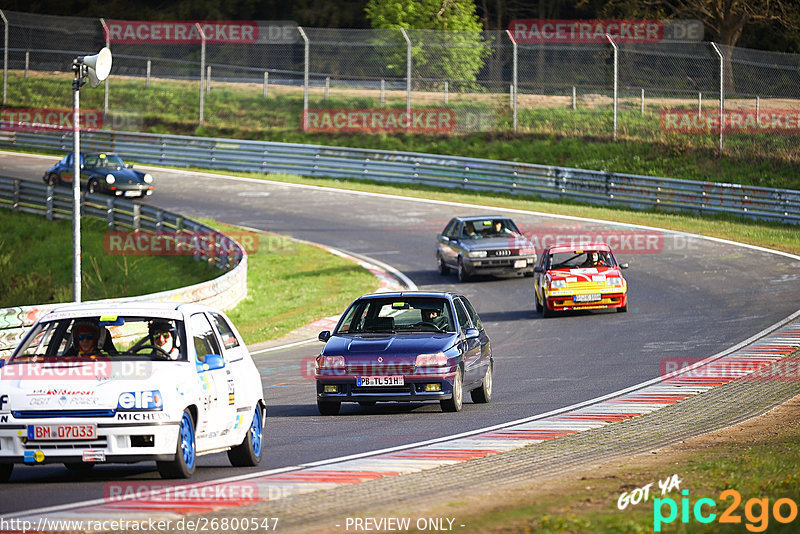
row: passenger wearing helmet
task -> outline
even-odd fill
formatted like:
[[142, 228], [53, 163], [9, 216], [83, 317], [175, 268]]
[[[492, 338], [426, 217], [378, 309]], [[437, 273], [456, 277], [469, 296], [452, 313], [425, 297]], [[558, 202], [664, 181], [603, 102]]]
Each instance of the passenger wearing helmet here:
[[149, 328], [150, 336], [152, 340], [152, 344], [165, 352], [171, 359], [175, 360], [180, 357], [180, 352], [176, 344], [176, 339], [174, 331], [174, 327], [169, 321], [163, 320], [155, 320], [150, 323]]
[[69, 355], [85, 356], [110, 355], [117, 354], [107, 329], [99, 325], [96, 321], [88, 320], [79, 320], [73, 325], [71, 333], [72, 337], [72, 344], [67, 353]]

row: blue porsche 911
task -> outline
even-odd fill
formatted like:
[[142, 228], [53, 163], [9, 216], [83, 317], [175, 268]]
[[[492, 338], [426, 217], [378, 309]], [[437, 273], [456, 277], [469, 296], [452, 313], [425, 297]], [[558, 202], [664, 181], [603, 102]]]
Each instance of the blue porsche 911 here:
[[[125, 164], [119, 156], [111, 153], [81, 153], [80, 165], [80, 181], [89, 193], [104, 193], [117, 196], [142, 198], [153, 194], [153, 178], [150, 174], [133, 169], [131, 164]], [[70, 151], [57, 164], [45, 171], [43, 179], [49, 186], [72, 185], [74, 171], [74, 162], [73, 155]]]
[[368, 294], [355, 300], [343, 314], [333, 332], [322, 331], [318, 338], [327, 344], [316, 359], [315, 372], [318, 410], [323, 415], [339, 414], [342, 402], [356, 402], [367, 407], [379, 402], [412, 402], [439, 401], [443, 411], [456, 412], [461, 411], [464, 392], [469, 392], [474, 403], [487, 403], [492, 398], [493, 360], [489, 339], [475, 310], [466, 297], [451, 293], [415, 292]]

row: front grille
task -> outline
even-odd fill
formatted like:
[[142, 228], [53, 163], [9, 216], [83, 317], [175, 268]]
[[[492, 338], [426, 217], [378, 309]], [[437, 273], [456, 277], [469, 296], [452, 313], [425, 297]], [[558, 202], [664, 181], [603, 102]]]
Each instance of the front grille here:
[[488, 250], [487, 253], [487, 257], [504, 257], [513, 255], [513, 251], [510, 249], [499, 249], [495, 250]]
[[403, 375], [412, 374], [415, 369], [414, 364], [397, 364], [375, 363], [373, 364], [358, 364], [348, 365], [346, 369], [347, 374], [361, 376]]
[[36, 441], [30, 440], [25, 443], [25, 450], [77, 450], [103, 448], [107, 448], [107, 441], [106, 437], [99, 437], [95, 440], [89, 441]]
[[353, 387], [351, 391], [352, 394], [367, 394], [371, 393], [376, 394], [376, 393], [383, 394], [411, 394], [411, 385], [405, 385], [403, 386], [379, 387], [367, 387], [365, 388]]

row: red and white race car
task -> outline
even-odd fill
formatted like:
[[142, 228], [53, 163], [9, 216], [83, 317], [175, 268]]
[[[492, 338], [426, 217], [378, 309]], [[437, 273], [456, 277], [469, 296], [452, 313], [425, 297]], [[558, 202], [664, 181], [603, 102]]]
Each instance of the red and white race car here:
[[534, 272], [534, 286], [536, 309], [546, 318], [559, 311], [616, 308], [618, 312], [627, 312], [627, 283], [620, 271], [628, 267], [627, 263], [619, 264], [608, 245], [604, 243], [587, 243], [578, 245], [557, 245], [546, 248], [540, 256]]

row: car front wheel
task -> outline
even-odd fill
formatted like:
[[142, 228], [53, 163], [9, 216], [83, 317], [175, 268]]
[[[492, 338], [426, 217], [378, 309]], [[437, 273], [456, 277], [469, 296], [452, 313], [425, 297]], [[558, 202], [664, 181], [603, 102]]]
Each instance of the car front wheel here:
[[51, 173], [50, 175], [49, 173], [47, 180], [47, 184], [51, 186], [56, 186], [60, 185], [60, 180], [58, 176], [58, 175]]
[[255, 466], [259, 464], [261, 460], [263, 444], [263, 419], [261, 405], [256, 405], [251, 424], [241, 444], [229, 450], [227, 454], [232, 465], [236, 467], [242, 467]]
[[196, 445], [194, 429], [194, 422], [188, 409], [185, 409], [180, 423], [176, 448], [176, 452], [174, 460], [170, 461], [157, 461], [157, 467], [161, 477], [167, 479], [190, 478], [195, 470], [196, 452]]
[[458, 266], [458, 272], [457, 270], [458, 278], [459, 282], [465, 282], [469, 281], [470, 277], [469, 273], [466, 270], [463, 264], [463, 260], [459, 257]]
[[447, 275], [449, 272], [449, 268], [446, 264], [441, 255], [437, 255], [439, 273], [442, 275]]
[[14, 464], [9, 463], [7, 464], [0, 464], [0, 483], [7, 482], [10, 478], [14, 468]]
[[87, 189], [88, 193], [93, 194], [97, 192], [99, 188], [98, 181], [93, 179], [88, 182], [88, 184]]
[[453, 385], [452, 397], [449, 399], [440, 400], [442, 411], [447, 412], [458, 412], [462, 409], [463, 403], [463, 378], [461, 369], [459, 368], [456, 373]]

